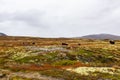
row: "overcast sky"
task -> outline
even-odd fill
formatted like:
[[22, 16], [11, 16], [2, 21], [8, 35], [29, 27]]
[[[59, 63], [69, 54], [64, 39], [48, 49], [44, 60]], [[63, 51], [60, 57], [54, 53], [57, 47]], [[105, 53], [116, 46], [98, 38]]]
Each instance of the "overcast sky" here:
[[120, 35], [120, 0], [0, 0], [0, 32], [5, 33], [9, 35], [18, 36], [29, 36], [48, 37], [76, 37], [85, 35], [89, 34], [93, 34], [106, 33], [111, 34]]

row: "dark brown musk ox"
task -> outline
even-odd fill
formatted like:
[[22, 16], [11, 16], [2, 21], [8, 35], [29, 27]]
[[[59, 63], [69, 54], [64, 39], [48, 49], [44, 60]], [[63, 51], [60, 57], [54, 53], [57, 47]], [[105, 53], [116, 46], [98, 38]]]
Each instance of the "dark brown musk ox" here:
[[114, 40], [110, 40], [109, 43], [111, 44], [115, 44], [115, 41]]

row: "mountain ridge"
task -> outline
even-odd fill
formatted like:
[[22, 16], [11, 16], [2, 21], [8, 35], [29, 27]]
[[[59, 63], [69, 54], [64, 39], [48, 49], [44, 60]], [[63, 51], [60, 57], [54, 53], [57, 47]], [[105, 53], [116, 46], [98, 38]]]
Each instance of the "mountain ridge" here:
[[90, 35], [86, 35], [81, 37], [81, 38], [92, 39], [106, 39], [115, 40], [119, 40], [120, 38], [120, 36], [111, 34], [92, 34]]
[[0, 36], [8, 36], [5, 34], [0, 32]]

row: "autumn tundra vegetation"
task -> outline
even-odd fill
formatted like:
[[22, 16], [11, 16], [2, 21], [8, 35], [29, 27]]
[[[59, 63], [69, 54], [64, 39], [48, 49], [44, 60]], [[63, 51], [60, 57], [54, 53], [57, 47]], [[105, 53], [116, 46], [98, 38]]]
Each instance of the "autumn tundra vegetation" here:
[[1, 36], [0, 39], [0, 80], [120, 80], [120, 41], [118, 40], [117, 40], [110, 42], [110, 40], [100, 40], [94, 39], [66, 38], [47, 38], [27, 37], [23, 37]]

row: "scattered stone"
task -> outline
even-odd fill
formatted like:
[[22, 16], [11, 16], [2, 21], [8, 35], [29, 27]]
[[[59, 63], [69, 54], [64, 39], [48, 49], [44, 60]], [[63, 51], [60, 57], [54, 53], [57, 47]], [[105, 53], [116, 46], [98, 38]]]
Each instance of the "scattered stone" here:
[[2, 78], [6, 77], [6, 74], [2, 73], [0, 73], [0, 78]]

